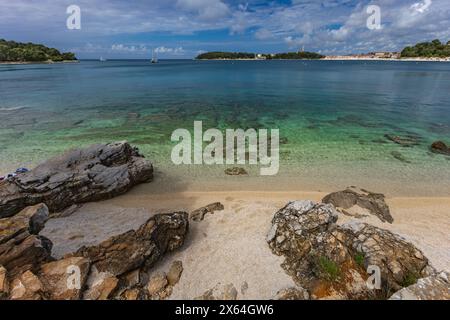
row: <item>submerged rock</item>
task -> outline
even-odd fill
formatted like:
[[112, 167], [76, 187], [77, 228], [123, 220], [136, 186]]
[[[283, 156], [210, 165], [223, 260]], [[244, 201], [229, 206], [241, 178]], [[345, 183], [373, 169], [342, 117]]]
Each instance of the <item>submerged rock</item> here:
[[234, 167], [232, 168], [228, 168], [225, 170], [225, 174], [228, 175], [233, 176], [248, 175], [248, 172], [243, 168], [238, 167]]
[[412, 134], [403, 136], [398, 136], [390, 134], [386, 134], [385, 137], [386, 138], [391, 141], [397, 144], [401, 145], [405, 147], [412, 147], [418, 145], [419, 145], [422, 140], [419, 136], [413, 135]]
[[434, 153], [442, 154], [446, 155], [450, 155], [450, 146], [447, 146], [444, 142], [440, 141], [437, 141], [432, 144], [430, 150]]
[[450, 300], [450, 272], [441, 272], [425, 278], [423, 278], [418, 280], [417, 283], [410, 286], [402, 289], [397, 292], [390, 297], [390, 300]]
[[[341, 226], [337, 225], [338, 213], [331, 204], [316, 203], [311, 201], [296, 201], [290, 203], [275, 214], [267, 239], [270, 247], [274, 253], [285, 257], [282, 267], [291, 275], [298, 285], [307, 290], [314, 299], [332, 298], [337, 299], [361, 299], [388, 298], [393, 292], [402, 288], [409, 282], [427, 275], [431, 268], [421, 251], [400, 237], [388, 231], [367, 224], [356, 222]], [[371, 265], [379, 268], [381, 285], [379, 290], [372, 290], [367, 286], [366, 281], [369, 276], [367, 269]]]
[[132, 230], [123, 234], [113, 237], [95, 246], [81, 248], [73, 255], [89, 258], [92, 263], [99, 272], [107, 272], [114, 276], [119, 276], [127, 272], [140, 268], [146, 269], [152, 266], [161, 256], [182, 246], [188, 230], [188, 214], [184, 212], [178, 212], [169, 214], [160, 214], [156, 215], [150, 219], [136, 231]]
[[220, 211], [224, 210], [224, 206], [220, 202], [216, 202], [208, 205], [204, 207], [198, 209], [191, 212], [191, 219], [195, 221], [203, 221], [205, 215], [208, 213], [214, 214], [215, 211]]
[[20, 175], [13, 179], [0, 183], [0, 218], [12, 216], [27, 206], [33, 205], [44, 202], [52, 212], [58, 212], [75, 204], [111, 198], [127, 191], [134, 185], [151, 180], [153, 176], [153, 166], [139, 154], [138, 150], [132, 147], [126, 142], [118, 142], [107, 144], [97, 144], [84, 149], [73, 150], [45, 162], [29, 172]]
[[372, 214], [378, 217], [382, 221], [392, 223], [394, 218], [391, 216], [389, 208], [385, 201], [385, 196], [379, 193], [375, 193], [354, 187], [350, 187], [345, 190], [329, 194], [322, 199], [322, 203], [328, 203], [332, 204], [336, 207], [344, 209], [349, 209], [356, 206], [366, 209]]

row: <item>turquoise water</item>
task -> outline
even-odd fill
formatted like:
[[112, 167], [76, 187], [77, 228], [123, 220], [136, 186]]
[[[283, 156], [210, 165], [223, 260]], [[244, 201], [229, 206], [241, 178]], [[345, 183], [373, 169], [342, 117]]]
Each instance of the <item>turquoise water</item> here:
[[[145, 61], [83, 61], [78, 64], [0, 66], [0, 173], [21, 166], [32, 166], [50, 156], [70, 148], [100, 142], [127, 140], [138, 146], [163, 174], [187, 178], [200, 188], [208, 180], [214, 180], [218, 189], [231, 179], [224, 176], [222, 167], [176, 167], [170, 163], [170, 134], [177, 128], [192, 129], [194, 120], [203, 120], [205, 128], [278, 128], [285, 143], [281, 147], [281, 168], [278, 176], [269, 178], [273, 189], [296, 188], [317, 189], [359, 184], [406, 194], [450, 194], [450, 157], [432, 154], [427, 150], [433, 140], [443, 140], [450, 144], [450, 63], [302, 61], [213, 61], [167, 60], [155, 65]], [[406, 148], [386, 139], [386, 134], [412, 138], [417, 144]], [[266, 183], [256, 174], [256, 168], [249, 168], [251, 178], [244, 181], [250, 189]]]

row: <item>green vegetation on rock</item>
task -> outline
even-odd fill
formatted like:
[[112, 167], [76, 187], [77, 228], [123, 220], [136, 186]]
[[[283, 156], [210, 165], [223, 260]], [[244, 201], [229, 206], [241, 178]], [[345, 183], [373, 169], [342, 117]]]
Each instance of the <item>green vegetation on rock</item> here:
[[450, 40], [445, 44], [437, 39], [430, 42], [419, 43], [412, 47], [406, 47], [401, 53], [401, 57], [406, 58], [420, 57], [429, 58], [434, 57], [439, 58], [450, 57]]
[[62, 53], [56, 49], [47, 47], [43, 45], [39, 44], [27, 43], [21, 43], [13, 41], [7, 41], [3, 39], [0, 39], [0, 62], [57, 62], [78, 60], [72, 52]]

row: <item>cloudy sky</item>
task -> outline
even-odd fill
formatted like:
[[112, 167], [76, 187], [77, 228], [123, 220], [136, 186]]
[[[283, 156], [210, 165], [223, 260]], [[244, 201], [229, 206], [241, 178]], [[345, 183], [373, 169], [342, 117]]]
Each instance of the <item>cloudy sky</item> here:
[[[79, 58], [148, 58], [153, 48], [157, 51], [160, 58], [192, 58], [200, 52], [218, 50], [226, 51], [281, 52], [303, 49], [328, 54], [353, 53], [381, 50], [393, 51], [402, 49], [406, 45], [437, 38], [443, 41], [450, 41], [450, 0], [377, 0], [369, 1], [359, 0], [276, 0], [272, 1], [254, 0], [58, 0], [0, 0], [0, 37], [9, 40], [39, 42], [62, 50], [75, 52]], [[71, 30], [67, 29], [67, 8], [71, 5], [77, 5], [81, 10], [81, 30]], [[367, 10], [370, 5], [377, 5], [381, 11], [381, 26], [377, 29], [367, 27], [367, 21], [372, 16]]]

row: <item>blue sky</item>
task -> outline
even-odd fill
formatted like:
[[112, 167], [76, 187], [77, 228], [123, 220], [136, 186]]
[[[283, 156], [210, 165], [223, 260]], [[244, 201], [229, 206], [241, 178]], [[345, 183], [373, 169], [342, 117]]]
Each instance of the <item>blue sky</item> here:
[[[273, 1], [251, 0], [146, 0], [0, 0], [0, 37], [10, 40], [38, 42], [66, 51], [74, 51], [79, 58], [148, 58], [154, 48], [160, 58], [192, 58], [201, 52], [217, 50], [226, 51], [274, 52], [296, 51], [303, 47], [307, 50], [330, 54], [356, 53], [374, 51], [397, 51], [407, 45], [436, 38], [446, 41], [450, 40], [450, 0], [382, 0], [374, 1], [338, 0], [279, 0]], [[67, 12], [68, 5], [78, 5], [81, 10], [81, 30], [70, 30], [66, 28]], [[381, 10], [381, 28], [377, 30], [367, 28], [368, 14], [366, 10], [369, 5], [377, 5]]]

